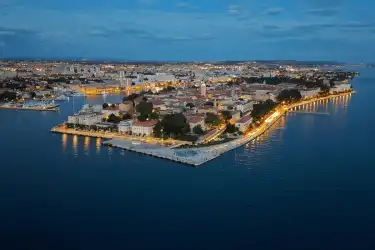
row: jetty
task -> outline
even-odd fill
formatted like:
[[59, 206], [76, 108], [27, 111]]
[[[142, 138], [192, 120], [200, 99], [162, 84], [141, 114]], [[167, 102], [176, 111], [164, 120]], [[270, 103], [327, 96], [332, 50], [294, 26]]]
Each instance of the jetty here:
[[59, 111], [59, 105], [54, 105], [56, 106], [48, 107], [30, 107], [14, 106], [0, 106], [0, 108], [5, 109], [23, 110], [40, 111]]

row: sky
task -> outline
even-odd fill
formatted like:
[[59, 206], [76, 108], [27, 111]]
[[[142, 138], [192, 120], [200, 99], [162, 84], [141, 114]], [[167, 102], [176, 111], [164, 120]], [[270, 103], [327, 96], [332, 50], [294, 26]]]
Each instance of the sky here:
[[0, 0], [0, 57], [54, 58], [58, 59], [77, 58], [83, 59], [185, 61], [254, 60], [329, 60], [352, 63], [365, 62], [375, 62], [375, 17], [374, 13], [375, 1], [369, 0], [214, 0], [89, 0]]

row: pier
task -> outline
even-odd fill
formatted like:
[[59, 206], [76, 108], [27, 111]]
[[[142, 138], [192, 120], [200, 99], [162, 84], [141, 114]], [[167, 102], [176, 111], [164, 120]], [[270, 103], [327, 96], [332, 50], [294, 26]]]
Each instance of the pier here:
[[59, 111], [59, 107], [57, 106], [52, 107], [48, 108], [31, 107], [25, 107], [9, 106], [0, 106], [0, 108], [5, 109], [23, 110], [40, 111]]

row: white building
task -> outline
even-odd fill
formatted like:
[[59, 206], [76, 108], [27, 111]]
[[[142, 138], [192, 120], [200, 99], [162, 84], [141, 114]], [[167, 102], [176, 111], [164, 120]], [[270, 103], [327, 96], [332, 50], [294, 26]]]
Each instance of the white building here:
[[200, 87], [201, 92], [201, 96], [206, 96], [207, 92], [206, 94], [207, 90], [207, 87], [205, 83], [203, 82]]
[[318, 96], [320, 91], [320, 89], [318, 88], [316, 89], [312, 89], [302, 90], [300, 91], [302, 98], [311, 98], [315, 96]]
[[97, 123], [103, 122], [102, 121], [103, 116], [102, 115], [94, 114], [90, 114], [88, 115], [83, 115], [79, 116], [79, 123], [80, 125], [84, 125], [88, 126], [95, 125]]
[[156, 120], [152, 120], [150, 121], [144, 121], [146, 122], [137, 121], [132, 124], [132, 133], [133, 135], [144, 136], [149, 136], [153, 134], [153, 129], [157, 122]]
[[235, 109], [242, 112], [243, 113], [245, 113], [253, 110], [253, 105], [254, 103], [250, 101], [251, 102], [242, 101], [244, 102], [238, 102], [236, 105]]
[[248, 115], [249, 116], [243, 116], [239, 121], [235, 123], [235, 125], [239, 130], [239, 131], [243, 132], [247, 131], [246, 130], [252, 122], [252, 117]]
[[102, 113], [103, 108], [102, 105], [96, 104], [97, 105], [92, 105], [87, 104], [83, 105], [81, 112], [84, 113]]
[[68, 120], [67, 123], [75, 124], [79, 124], [79, 117], [78, 115], [74, 115], [72, 116], [68, 116]]
[[123, 88], [127, 88], [131, 86], [132, 86], [133, 81], [132, 80], [131, 78], [120, 78], [120, 87]]
[[118, 125], [118, 129], [119, 133], [124, 134], [128, 133], [132, 131], [132, 128], [133, 120], [129, 120], [125, 121], [121, 121]]
[[199, 126], [201, 126], [202, 129], [205, 130], [205, 121], [203, 117], [189, 117], [191, 118], [187, 118], [187, 121], [190, 127], [190, 130], [193, 131], [194, 127]]
[[102, 122], [102, 120], [103, 116], [99, 114], [80, 114], [82, 115], [78, 115], [68, 116], [68, 123], [84, 125], [89, 126], [94, 125], [98, 123]]
[[351, 86], [352, 88], [351, 84], [347, 83], [342, 83], [344, 84], [337, 84], [332, 88], [331, 89], [330, 93], [331, 91], [331, 93], [336, 92], [340, 92], [344, 91], [351, 90]]

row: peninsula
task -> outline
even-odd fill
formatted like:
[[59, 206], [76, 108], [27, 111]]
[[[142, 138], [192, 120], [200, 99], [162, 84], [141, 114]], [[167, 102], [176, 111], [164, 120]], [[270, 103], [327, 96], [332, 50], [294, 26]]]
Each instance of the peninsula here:
[[[67, 89], [87, 95], [113, 93], [124, 91], [126, 95], [121, 103], [104, 103], [100, 105], [85, 104], [80, 111], [68, 117], [66, 121], [51, 129], [52, 132], [103, 138], [108, 139], [103, 144], [196, 166], [211, 160], [260, 136], [287, 112], [293, 112], [300, 106], [321, 102], [334, 98], [342, 98], [353, 93], [351, 81], [358, 73], [344, 71], [340, 68], [327, 70], [322, 68], [300, 67], [284, 65], [273, 66], [254, 63], [241, 63], [230, 65], [203, 64], [183, 65], [133, 66], [125, 65], [108, 67], [101, 65], [100, 79], [104, 79], [106, 75], [111, 74], [115, 76], [111, 84], [98, 83], [84, 84], [59, 84], [53, 89], [60, 91]], [[74, 69], [72, 76], [76, 75], [75, 66], [67, 66], [69, 70]], [[134, 67], [138, 68], [135, 74]]]

